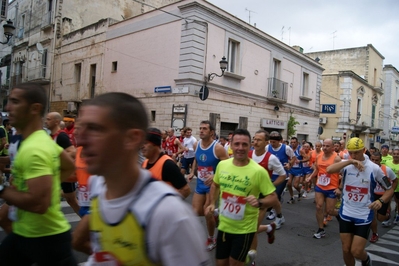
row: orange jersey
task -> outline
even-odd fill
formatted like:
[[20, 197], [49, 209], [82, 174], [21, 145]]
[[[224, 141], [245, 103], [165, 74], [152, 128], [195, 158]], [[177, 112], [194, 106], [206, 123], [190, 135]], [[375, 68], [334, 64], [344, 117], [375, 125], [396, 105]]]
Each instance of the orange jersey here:
[[317, 153], [316, 150], [312, 150], [311, 153], [311, 157], [309, 162], [310, 166], [314, 166], [313, 165], [316, 161], [316, 159], [318, 155], [322, 155], [323, 153], [323, 151], [320, 151], [320, 153]]
[[337, 155], [337, 153], [333, 152], [333, 153], [328, 159], [324, 160], [323, 161], [324, 154], [319, 155], [316, 160], [317, 162], [318, 174], [317, 181], [316, 185], [320, 187], [321, 189], [326, 190], [332, 190], [338, 188], [339, 184], [339, 173], [334, 173], [330, 174], [326, 172], [327, 167], [333, 164], [335, 159]]

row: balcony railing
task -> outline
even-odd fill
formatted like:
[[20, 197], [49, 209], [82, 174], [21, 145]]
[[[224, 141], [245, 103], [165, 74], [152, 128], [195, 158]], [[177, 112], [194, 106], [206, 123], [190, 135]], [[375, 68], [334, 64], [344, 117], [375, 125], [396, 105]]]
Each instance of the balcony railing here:
[[288, 83], [280, 80], [276, 78], [269, 78], [268, 81], [267, 99], [271, 101], [283, 103], [287, 103], [287, 97]]
[[42, 17], [41, 28], [44, 29], [52, 25], [53, 21], [52, 20], [52, 12], [50, 11], [48, 12]]
[[46, 71], [47, 67], [45, 66], [38, 66], [36, 67], [28, 68], [27, 71], [27, 75], [24, 79], [23, 81], [25, 82], [32, 81], [37, 81], [42, 83], [45, 84], [49, 82], [49, 79], [47, 78]]

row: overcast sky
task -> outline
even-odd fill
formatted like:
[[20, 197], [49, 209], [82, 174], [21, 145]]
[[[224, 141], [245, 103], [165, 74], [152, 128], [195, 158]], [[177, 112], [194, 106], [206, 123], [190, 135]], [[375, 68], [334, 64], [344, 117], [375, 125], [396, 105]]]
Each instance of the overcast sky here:
[[333, 1], [323, 0], [207, 0], [211, 3], [248, 23], [251, 14], [250, 23], [270, 35], [292, 46], [297, 45], [301, 46], [305, 52], [312, 52], [365, 46], [371, 44], [385, 57], [384, 65], [391, 64], [399, 70], [399, 0], [337, 0]]

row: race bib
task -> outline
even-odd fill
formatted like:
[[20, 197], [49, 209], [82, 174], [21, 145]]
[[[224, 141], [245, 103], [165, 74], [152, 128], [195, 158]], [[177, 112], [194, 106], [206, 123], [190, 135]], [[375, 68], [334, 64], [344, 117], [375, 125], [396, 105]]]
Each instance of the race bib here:
[[79, 205], [82, 206], [90, 206], [90, 196], [88, 188], [86, 185], [78, 185], [78, 197]]
[[198, 166], [198, 177], [201, 181], [205, 181], [209, 175], [213, 175], [214, 174], [212, 166], [207, 166], [209, 167], [203, 166]]
[[116, 258], [110, 253], [103, 251], [102, 252], [98, 252], [94, 253], [94, 257], [95, 261], [93, 264], [95, 266], [121, 266], [122, 264], [118, 262]]
[[368, 202], [369, 198], [369, 192], [368, 194], [369, 189], [364, 187], [358, 187], [346, 185], [345, 187], [346, 195], [345, 195], [347, 202], [356, 203], [360, 203], [364, 204]]
[[245, 197], [241, 196], [237, 196], [229, 193], [227, 192], [223, 192], [222, 194], [221, 203], [221, 207], [220, 214], [231, 219], [236, 220], [242, 220], [244, 216], [246, 206], [246, 202]]
[[318, 176], [318, 185], [325, 186], [329, 185], [331, 180], [330, 175], [326, 174], [322, 174]]

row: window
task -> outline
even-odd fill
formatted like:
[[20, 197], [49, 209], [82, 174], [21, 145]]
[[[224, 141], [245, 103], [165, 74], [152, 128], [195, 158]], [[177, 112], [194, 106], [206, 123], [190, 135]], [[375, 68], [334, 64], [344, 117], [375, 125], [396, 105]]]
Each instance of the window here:
[[154, 122], [155, 122], [156, 118], [156, 112], [157, 111], [153, 110], [151, 112], [151, 121]]
[[45, 49], [43, 50], [42, 59], [42, 78], [46, 78], [47, 64], [47, 59], [48, 61], [47, 54], [47, 49]]
[[273, 62], [273, 78], [280, 79], [281, 65], [281, 61], [280, 61], [276, 59], [274, 59]]
[[228, 46], [228, 67], [227, 71], [231, 72], [232, 73], [238, 73], [239, 67], [239, 47], [240, 43], [231, 39], [229, 39]]
[[302, 96], [306, 96], [308, 95], [309, 87], [309, 74], [307, 73], [303, 73], [302, 88], [301, 94]]
[[116, 61], [112, 62], [112, 68], [111, 72], [117, 72], [117, 67], [118, 63], [119, 62]]
[[92, 64], [91, 66], [90, 64], [90, 82], [89, 86], [90, 90], [90, 97], [93, 98], [94, 98], [95, 94], [96, 77], [96, 64]]
[[25, 15], [24, 13], [21, 17], [21, 19], [19, 23], [19, 29], [17, 35], [18, 38], [22, 39], [24, 35], [24, 31], [25, 19]]
[[76, 82], [78, 86], [79, 85], [81, 81], [81, 69], [82, 65], [81, 63], [77, 63], [76, 65], [75, 63], [74, 78], [75, 84]]

